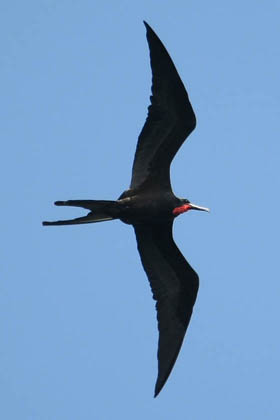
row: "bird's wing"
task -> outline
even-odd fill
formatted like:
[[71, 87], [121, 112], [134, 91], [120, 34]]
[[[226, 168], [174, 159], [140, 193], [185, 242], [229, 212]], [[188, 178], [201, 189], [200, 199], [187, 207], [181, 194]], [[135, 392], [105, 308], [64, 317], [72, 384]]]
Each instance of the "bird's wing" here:
[[158, 353], [158, 375], [155, 390], [155, 396], [159, 393], [166, 381], [174, 365], [182, 344], [191, 316], [197, 294], [199, 281], [198, 276], [185, 259], [176, 245], [172, 236], [172, 222], [155, 225], [134, 225], [139, 252], [144, 269], [148, 277], [156, 304], [159, 334]]
[[139, 136], [133, 165], [130, 189], [144, 188], [147, 184], [151, 187], [171, 190], [169, 170], [171, 162], [179, 148], [187, 137], [194, 130], [196, 123], [195, 115], [189, 100], [187, 92], [167, 51], [162, 43], [155, 33], [145, 21], [144, 23], [147, 30], [147, 36], [150, 52], [150, 57], [152, 73], [152, 89], [151, 104], [148, 109], [148, 115], [143, 128]]

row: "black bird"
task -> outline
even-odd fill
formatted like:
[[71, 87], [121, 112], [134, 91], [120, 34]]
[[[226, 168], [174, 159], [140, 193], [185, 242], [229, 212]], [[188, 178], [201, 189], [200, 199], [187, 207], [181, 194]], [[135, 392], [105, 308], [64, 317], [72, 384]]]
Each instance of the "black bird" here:
[[56, 201], [54, 205], [82, 207], [91, 211], [85, 216], [69, 220], [42, 223], [46, 226], [91, 223], [119, 219], [123, 222], [132, 225], [135, 231], [138, 248], [143, 266], [149, 280], [156, 304], [159, 334], [158, 353], [158, 374], [155, 390], [155, 397], [161, 391], [173, 367], [179, 352], [190, 320], [198, 289], [199, 281], [198, 275], [187, 262], [174, 242], [172, 234], [173, 221], [180, 214], [192, 209], [196, 210], [209, 211], [209, 209], [192, 204], [189, 200], [177, 198], [172, 191], [170, 180], [170, 165], [176, 153], [184, 141], [195, 128], [196, 119], [185, 88], [167, 51], [158, 37], [145, 21], [152, 73], [152, 94], [147, 119], [139, 136], [132, 171], [132, 177], [129, 189], [123, 192], [117, 201], [99, 200], [78, 200]]

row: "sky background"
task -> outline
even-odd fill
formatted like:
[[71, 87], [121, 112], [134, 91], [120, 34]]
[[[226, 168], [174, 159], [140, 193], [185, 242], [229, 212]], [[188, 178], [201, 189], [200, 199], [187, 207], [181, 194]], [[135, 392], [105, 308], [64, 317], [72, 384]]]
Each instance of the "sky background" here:
[[[108, 420], [112, 419], [239, 420], [278, 419], [280, 414], [279, 385], [280, 369], [279, 192], [280, 48], [280, 1], [237, 0], [233, 2], [189, 0], [156, 1], [152, 0], [132, 1], [12, 0], [0, 3], [1, 154], [0, 159], [1, 192], [0, 367], [0, 418], [7, 420]], [[133, 229], [117, 221], [90, 225], [42, 228], [41, 221], [78, 217], [87, 213], [80, 209], [53, 207], [54, 200], [81, 199], [115, 199], [128, 187], [137, 138], [146, 117], [151, 85], [150, 63], [143, 19], [147, 20], [166, 46], [188, 91], [198, 121], [196, 129], [177, 154], [172, 166], [172, 184], [176, 195], [211, 208], [211, 213], [191, 212], [176, 219], [174, 234], [177, 244], [200, 277], [200, 290], [186, 338], [173, 372], [158, 398], [152, 399], [157, 372], [157, 335], [156, 315], [149, 285], [138, 256]]]

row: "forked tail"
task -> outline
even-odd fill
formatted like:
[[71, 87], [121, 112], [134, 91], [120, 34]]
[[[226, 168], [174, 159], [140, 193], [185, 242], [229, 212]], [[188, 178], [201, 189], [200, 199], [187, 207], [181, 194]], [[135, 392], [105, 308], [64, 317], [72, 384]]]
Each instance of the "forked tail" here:
[[46, 221], [42, 222], [44, 226], [67, 225], [81, 224], [88, 223], [93, 223], [111, 220], [116, 219], [118, 214], [117, 209], [117, 205], [115, 201], [103, 200], [69, 200], [65, 201], [56, 201], [54, 204], [58, 206], [69, 206], [85, 208], [91, 211], [85, 216], [77, 218], [70, 220], [62, 220], [50, 222]]

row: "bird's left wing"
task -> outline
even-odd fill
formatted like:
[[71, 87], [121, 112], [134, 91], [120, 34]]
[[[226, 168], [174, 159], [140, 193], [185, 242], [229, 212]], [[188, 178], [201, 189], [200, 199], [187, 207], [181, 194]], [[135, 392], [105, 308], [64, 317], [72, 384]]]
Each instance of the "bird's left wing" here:
[[158, 394], [164, 385], [174, 365], [181, 347], [191, 316], [197, 294], [199, 281], [198, 276], [185, 259], [176, 245], [172, 236], [172, 221], [164, 224], [142, 225], [134, 225], [138, 247], [142, 263], [148, 277], [156, 304], [159, 334], [158, 353], [158, 375], [155, 390], [155, 396]]

